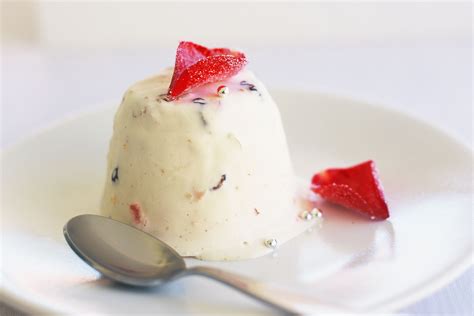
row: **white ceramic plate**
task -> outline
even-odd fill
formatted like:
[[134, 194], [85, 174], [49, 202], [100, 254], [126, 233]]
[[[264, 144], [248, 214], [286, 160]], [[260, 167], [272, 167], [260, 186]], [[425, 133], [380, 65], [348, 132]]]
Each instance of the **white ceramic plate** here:
[[[469, 266], [472, 254], [471, 171], [472, 151], [436, 129], [407, 116], [378, 107], [330, 96], [292, 91], [273, 93], [282, 112], [294, 164], [298, 175], [308, 181], [314, 172], [326, 167], [347, 166], [371, 158], [377, 162], [392, 215], [389, 221], [370, 222], [343, 209], [328, 205], [324, 208], [325, 220], [320, 230], [309, 232], [282, 246], [276, 255], [253, 260], [211, 264], [239, 273], [304, 291], [319, 301], [379, 312], [396, 310], [425, 296], [449, 282]], [[3, 299], [28, 312], [122, 314], [145, 312], [151, 314], [194, 313], [248, 313], [263, 314], [273, 312], [259, 304], [214, 282], [199, 278], [184, 278], [163, 288], [142, 290], [117, 286], [101, 278], [69, 249], [62, 237], [62, 227], [67, 220], [75, 215], [96, 210], [104, 181], [105, 159], [115, 106], [80, 117], [49, 129], [7, 150], [3, 155], [2, 246], [2, 261], [1, 278]]]

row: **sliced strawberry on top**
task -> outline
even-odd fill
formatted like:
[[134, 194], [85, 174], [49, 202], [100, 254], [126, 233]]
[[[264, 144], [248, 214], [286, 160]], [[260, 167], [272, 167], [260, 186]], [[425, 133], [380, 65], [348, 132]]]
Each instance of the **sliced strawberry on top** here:
[[168, 100], [174, 100], [184, 93], [194, 88], [205, 84], [224, 80], [233, 76], [239, 72], [244, 67], [247, 62], [245, 55], [240, 52], [230, 50], [226, 48], [221, 48], [209, 49], [203, 46], [190, 42], [180, 42], [177, 51], [174, 71], [168, 92]]
[[331, 202], [344, 206], [348, 208], [357, 210], [361, 213], [368, 216], [372, 219], [385, 219], [389, 217], [389, 211], [384, 196], [383, 189], [379, 180], [375, 164], [372, 160], [347, 168], [334, 168], [326, 170], [314, 175], [312, 179], [312, 190], [323, 198]]

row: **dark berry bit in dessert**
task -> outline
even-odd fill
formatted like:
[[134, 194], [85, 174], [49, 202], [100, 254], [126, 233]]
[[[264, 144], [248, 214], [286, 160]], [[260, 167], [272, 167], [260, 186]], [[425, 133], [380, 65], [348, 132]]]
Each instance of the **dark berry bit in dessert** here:
[[217, 190], [221, 188], [223, 184], [226, 179], [226, 175], [224, 174], [223, 174], [220, 179], [217, 185], [211, 188], [211, 191]]
[[387, 204], [385, 200], [382, 186], [379, 179], [375, 164], [372, 160], [347, 168], [334, 168], [326, 170], [314, 175], [312, 179], [312, 190], [323, 198], [331, 202], [356, 210], [372, 219], [385, 219], [389, 217], [389, 212]]
[[191, 101], [196, 104], [205, 105], [207, 103], [205, 99], [198, 97], [199, 98], [195, 98]]
[[[250, 91], [256, 92], [259, 92], [257, 88], [256, 88], [254, 84], [249, 83], [245, 80], [240, 82], [240, 85], [243, 86], [248, 87], [246, 88]], [[259, 95], [261, 95], [260, 92]]]
[[258, 90], [256, 89], [254, 84], [248, 83], [248, 82], [244, 80], [245, 81], [241, 81], [240, 84], [242, 86], [244, 86], [247, 87], [249, 90], [256, 91]]
[[115, 183], [119, 181], [119, 168], [118, 166], [114, 168], [112, 173], [111, 177], [112, 183], [113, 181]]
[[236, 75], [247, 63], [246, 57], [243, 53], [222, 48], [209, 49], [203, 46], [190, 42], [180, 42], [177, 51], [174, 72], [168, 92], [168, 100], [173, 100], [190, 90], [199, 86], [209, 83], [221, 81]]
[[160, 102], [161, 101], [169, 102], [171, 100], [168, 98], [168, 94], [160, 94], [156, 100], [156, 101]]

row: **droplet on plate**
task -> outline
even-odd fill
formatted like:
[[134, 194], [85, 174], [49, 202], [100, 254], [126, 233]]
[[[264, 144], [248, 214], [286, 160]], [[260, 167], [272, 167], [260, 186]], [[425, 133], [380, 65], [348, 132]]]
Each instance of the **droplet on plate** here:
[[274, 249], [277, 248], [278, 244], [278, 243], [277, 239], [273, 238], [272, 238], [270, 239], [269, 239], [265, 241], [265, 245], [266, 247]]
[[300, 213], [300, 218], [301, 218], [308, 221], [313, 219], [313, 215], [310, 212], [306, 211], [302, 211], [304, 212]]

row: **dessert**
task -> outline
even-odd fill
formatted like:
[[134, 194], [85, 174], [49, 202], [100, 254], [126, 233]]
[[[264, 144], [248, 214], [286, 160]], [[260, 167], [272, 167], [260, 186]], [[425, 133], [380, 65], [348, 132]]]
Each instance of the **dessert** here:
[[315, 194], [324, 199], [358, 211], [373, 220], [389, 218], [388, 209], [373, 160], [345, 169], [328, 169], [313, 176], [311, 186], [300, 190], [295, 179], [278, 108], [263, 84], [245, 67], [247, 60], [243, 53], [224, 48], [211, 49], [189, 42], [181, 42], [177, 50], [175, 67], [164, 70], [157, 75], [134, 84], [127, 90], [115, 115], [113, 133], [107, 159], [107, 176], [100, 209], [104, 215], [137, 227], [161, 239], [182, 255], [211, 260], [231, 260], [257, 257], [272, 251], [280, 244], [308, 229], [323, 214], [315, 206]]
[[[127, 90], [115, 116], [113, 132], [107, 159], [107, 174], [101, 209], [104, 215], [135, 226], [163, 240], [182, 255], [211, 260], [230, 260], [256, 257], [270, 252], [277, 246], [304, 231], [313, 224], [310, 218], [321, 216], [312, 210], [299, 195], [278, 108], [263, 84], [245, 67], [246, 59], [244, 54], [226, 49], [210, 49], [188, 42], [182, 42], [178, 48], [175, 67], [163, 71], [157, 75], [134, 84]], [[305, 217], [299, 216], [306, 209]]]

